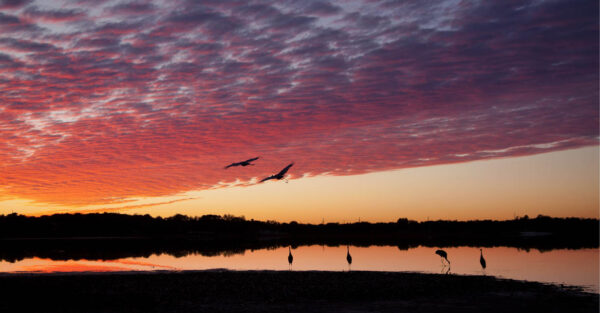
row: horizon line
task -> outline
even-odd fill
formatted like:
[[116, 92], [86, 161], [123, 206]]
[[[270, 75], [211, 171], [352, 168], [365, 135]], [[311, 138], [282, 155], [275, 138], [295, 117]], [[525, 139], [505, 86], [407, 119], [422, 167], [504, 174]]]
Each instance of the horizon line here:
[[364, 223], [369, 224], [376, 224], [397, 223], [402, 220], [406, 222], [414, 222], [418, 223], [437, 222], [501, 222], [521, 220], [548, 219], [560, 219], [565, 220], [569, 219], [592, 220], [600, 221], [600, 218], [592, 217], [580, 217], [576, 216], [560, 217], [539, 214], [535, 217], [531, 217], [526, 214], [521, 216], [516, 216], [511, 219], [470, 219], [466, 220], [450, 219], [439, 219], [415, 220], [404, 217], [400, 217], [395, 220], [384, 222], [371, 222], [367, 220], [360, 220], [352, 222], [342, 221], [314, 223], [306, 222], [300, 222], [293, 220], [287, 222], [267, 219], [261, 220], [252, 218], [248, 219], [243, 215], [237, 216], [230, 214], [225, 214], [221, 215], [215, 214], [193, 215], [194, 216], [177, 213], [170, 216], [153, 216], [147, 213], [143, 214], [136, 213], [132, 214], [106, 211], [108, 212], [89, 212], [85, 213], [79, 212], [74, 212], [54, 213], [49, 215], [23, 214], [15, 212], [4, 214], [0, 214], [0, 217], [7, 217], [11, 215], [23, 216], [29, 218], [36, 218], [51, 217], [59, 215], [103, 215], [108, 214], [126, 216], [149, 216], [154, 219], [169, 219], [177, 216], [181, 216], [192, 219], [197, 219], [208, 216], [215, 216], [224, 219], [228, 219], [232, 220], [236, 219], [248, 222], [275, 222], [281, 224], [291, 224], [293, 223], [307, 225], [319, 225], [338, 224], [345, 225], [360, 224]]

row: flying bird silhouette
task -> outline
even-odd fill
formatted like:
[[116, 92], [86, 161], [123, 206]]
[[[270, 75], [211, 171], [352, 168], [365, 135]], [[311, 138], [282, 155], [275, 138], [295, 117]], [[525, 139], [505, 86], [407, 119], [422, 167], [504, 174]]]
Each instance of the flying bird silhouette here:
[[450, 261], [448, 260], [446, 251], [442, 250], [437, 250], [436, 249], [435, 254], [439, 255], [442, 259], [442, 263], [443, 263], [443, 259], [445, 259], [448, 263], [449, 265], [450, 263]]
[[230, 164], [224, 167], [226, 169], [230, 167], [239, 166], [245, 166], [243, 167], [250, 165], [255, 165], [250, 163], [256, 160], [260, 158], [259, 157], [255, 157], [244, 161], [233, 163]]
[[486, 261], [483, 256], [482, 253], [482, 249], [480, 249], [480, 263], [482, 267], [482, 269], [485, 269], [486, 267]]
[[273, 179], [281, 180], [290, 168], [295, 164], [293, 163], [292, 163], [288, 165], [278, 173], [274, 175], [272, 175], [261, 180], [260, 183], [261, 183], [268, 180]]

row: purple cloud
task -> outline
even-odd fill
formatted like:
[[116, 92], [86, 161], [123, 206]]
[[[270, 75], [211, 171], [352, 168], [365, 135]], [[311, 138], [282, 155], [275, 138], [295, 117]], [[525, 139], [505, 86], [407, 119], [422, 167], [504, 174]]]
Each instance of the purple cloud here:
[[[346, 175], [409, 167], [524, 155], [598, 144], [598, 4], [594, 2], [543, 1], [466, 3], [364, 0], [349, 4], [343, 1], [271, 2], [215, 1], [87, 3], [74, 1], [60, 8], [28, 6], [20, 13], [0, 13], [0, 137], [7, 138], [0, 143], [0, 190], [14, 196], [64, 204], [110, 203], [137, 196], [158, 196], [211, 187], [238, 180], [245, 184], [295, 160], [293, 177], [323, 174]], [[220, 164], [242, 159], [248, 155], [260, 155], [265, 167], [223, 172]]]
[[42, 10], [34, 6], [31, 6], [24, 10], [23, 15], [29, 19], [40, 21], [51, 22], [60, 22], [77, 20], [82, 18], [86, 15], [82, 10], [78, 9], [66, 9], [46, 10]]
[[31, 0], [0, 0], [0, 9], [17, 9], [24, 6], [25, 6], [33, 1]]

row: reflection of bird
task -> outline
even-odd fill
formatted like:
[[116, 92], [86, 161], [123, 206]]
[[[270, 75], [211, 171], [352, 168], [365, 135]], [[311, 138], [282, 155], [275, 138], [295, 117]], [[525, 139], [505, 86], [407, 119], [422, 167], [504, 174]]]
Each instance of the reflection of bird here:
[[483, 256], [482, 253], [482, 249], [480, 249], [480, 263], [482, 267], [482, 269], [485, 269], [486, 267], [486, 261]]
[[291, 247], [287, 247], [289, 248], [289, 252], [288, 259], [290, 269], [291, 271], [291, 268], [293, 260], [293, 255], [291, 253]]
[[260, 182], [263, 182], [268, 180], [273, 179], [281, 180], [289, 169], [290, 168], [295, 164], [293, 163], [291, 163], [283, 169], [278, 173], [274, 175], [272, 175], [261, 180]]
[[435, 254], [439, 255], [442, 259], [442, 263], [443, 263], [443, 259], [445, 259], [448, 263], [449, 265], [450, 263], [450, 261], [448, 260], [446, 251], [442, 250], [437, 250], [436, 249]]
[[349, 269], [350, 271], [350, 267], [352, 262], [352, 257], [349, 252], [349, 246], [347, 246], [347, 254], [346, 258], [348, 263]]
[[244, 161], [233, 163], [232, 163], [229, 165], [225, 166], [225, 170], [226, 169], [230, 167], [239, 166], [245, 166], [243, 167], [250, 165], [255, 165], [250, 163], [255, 160], [259, 159], [259, 157], [255, 157]]

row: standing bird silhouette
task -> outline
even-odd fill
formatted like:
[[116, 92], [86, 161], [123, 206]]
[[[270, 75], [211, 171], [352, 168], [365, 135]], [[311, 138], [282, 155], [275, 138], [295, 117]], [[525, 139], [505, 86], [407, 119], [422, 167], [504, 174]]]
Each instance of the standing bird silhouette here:
[[261, 180], [260, 183], [261, 183], [268, 180], [273, 179], [281, 180], [290, 168], [295, 164], [293, 163], [292, 163], [288, 165], [278, 173], [274, 175], [272, 175]]
[[239, 166], [243, 166], [243, 167], [251, 165], [255, 165], [250, 163], [260, 158], [258, 157], [256, 157], [243, 161], [229, 164], [223, 168], [227, 169], [230, 167]]
[[447, 262], [449, 266], [450, 265], [450, 261], [448, 260], [446, 251], [439, 249], [441, 250], [437, 250], [436, 249], [435, 254], [439, 255], [442, 259], [441, 258], [442, 263], [443, 265], [443, 262], [444, 258]]
[[486, 261], [483, 256], [482, 253], [482, 249], [480, 249], [480, 262], [482, 269], [484, 269], [485, 271], [486, 265]]
[[349, 252], [349, 246], [347, 246], [347, 254], [346, 259], [348, 263], [349, 272], [351, 269], [352, 257]]
[[287, 247], [289, 248], [289, 253], [288, 257], [289, 267], [290, 271], [292, 269], [293, 257], [293, 255], [291, 253], [291, 247]]

